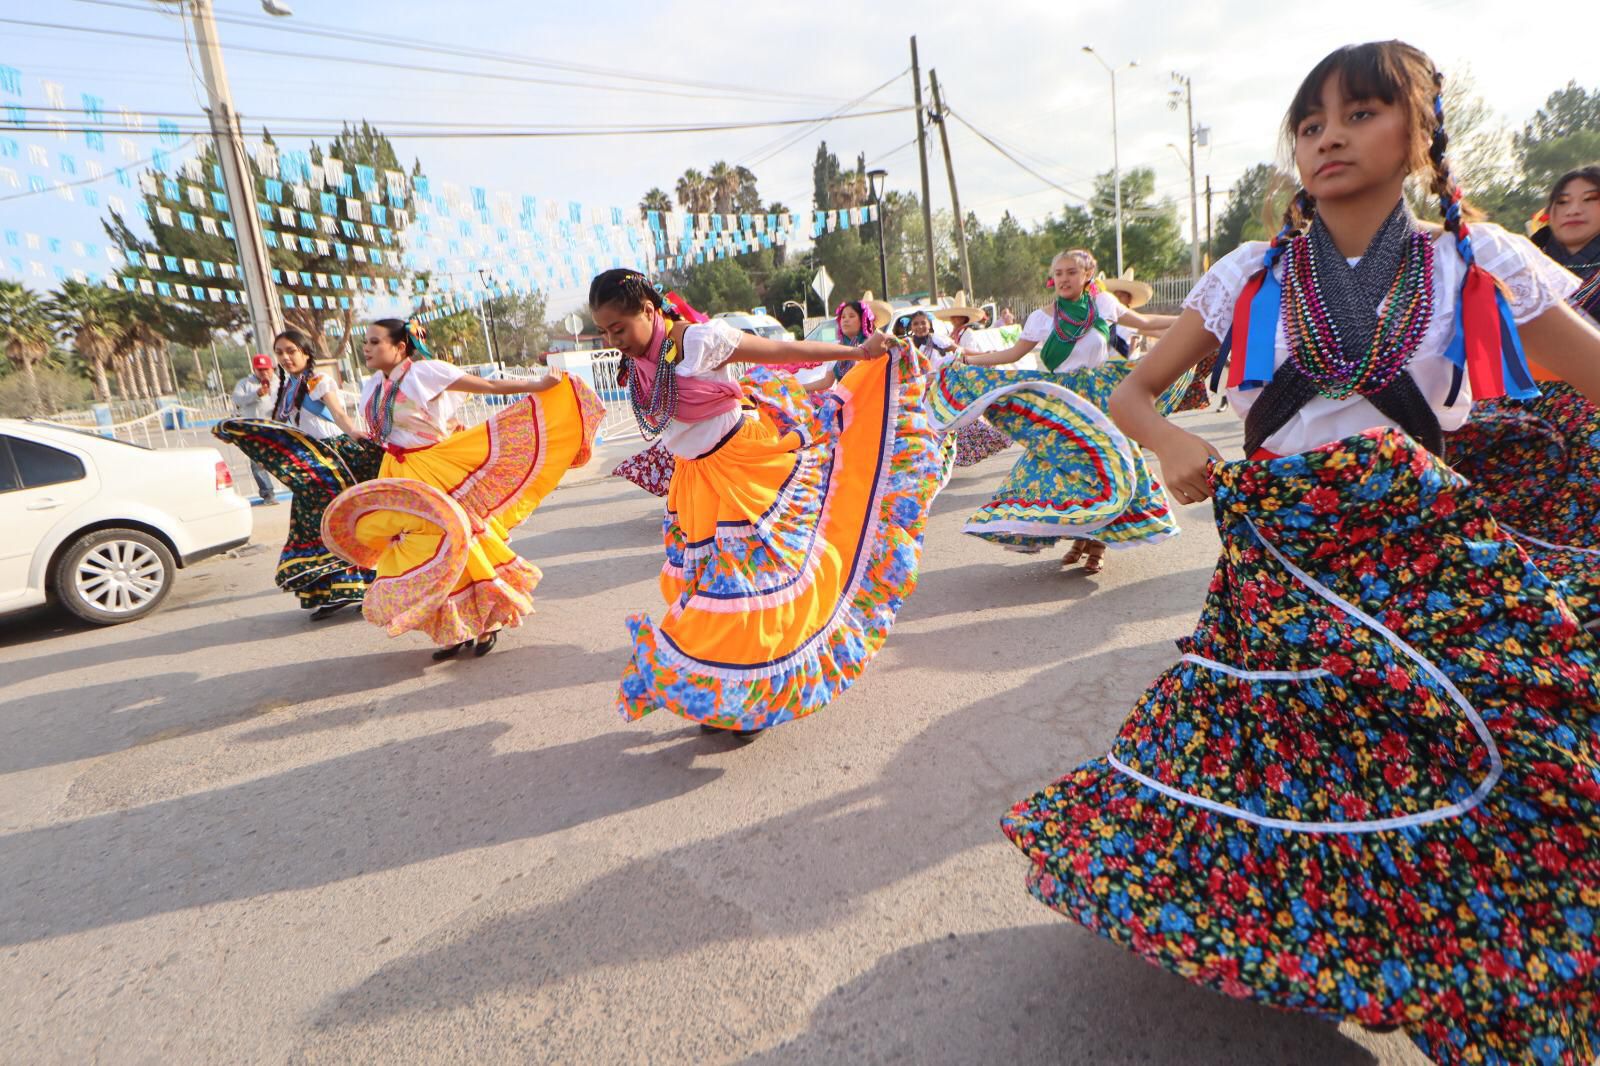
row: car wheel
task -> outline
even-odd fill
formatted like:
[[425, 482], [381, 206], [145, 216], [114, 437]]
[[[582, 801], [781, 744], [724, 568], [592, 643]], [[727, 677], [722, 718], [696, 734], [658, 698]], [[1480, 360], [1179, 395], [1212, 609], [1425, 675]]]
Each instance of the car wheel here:
[[55, 569], [53, 587], [60, 604], [80, 619], [96, 625], [113, 625], [139, 619], [154, 610], [170, 592], [177, 569], [171, 552], [159, 539], [138, 530], [110, 529], [89, 533], [77, 539], [59, 558]]

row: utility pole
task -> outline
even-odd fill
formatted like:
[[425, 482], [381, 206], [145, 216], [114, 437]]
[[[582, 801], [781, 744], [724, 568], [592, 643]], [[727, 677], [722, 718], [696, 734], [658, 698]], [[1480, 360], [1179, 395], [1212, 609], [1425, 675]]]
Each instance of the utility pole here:
[[1212, 227], [1212, 200], [1213, 194], [1210, 175], [1208, 174], [1205, 179], [1206, 226], [1205, 265], [1208, 269], [1212, 263], [1213, 236]]
[[974, 297], [964, 224], [947, 132], [946, 116], [936, 71], [930, 68], [930, 83], [934, 106], [932, 118], [938, 125], [943, 154], [947, 172], [953, 209], [964, 290], [970, 302]]
[[[1173, 79], [1180, 87], [1186, 111], [1186, 135], [1187, 139], [1191, 218], [1191, 271], [1193, 277], [1198, 278], [1201, 272], [1198, 217], [1198, 197], [1196, 187], [1196, 168], [1195, 155], [1196, 129], [1194, 123], [1192, 101], [1192, 79], [1186, 75], [1174, 71]], [[1176, 107], [1179, 90], [1174, 90], [1171, 104]]]
[[241, 130], [233, 106], [210, 0], [188, 0], [209, 101], [208, 116], [223, 177], [243, 273], [255, 351], [266, 351], [282, 328], [283, 318], [271, 278], [271, 267], [256, 208], [255, 192]]
[[[912, 35], [910, 43], [917, 130], [917, 141], [921, 181], [922, 207], [924, 218], [926, 262], [930, 300], [937, 301], [938, 287], [935, 263], [934, 238], [932, 223], [926, 137], [926, 126], [916, 37]], [[888, 299], [887, 292], [882, 298]]]
[[479, 306], [484, 318], [486, 345], [486, 351], [491, 362], [503, 371], [504, 364], [500, 357], [497, 326], [490, 292], [494, 279], [483, 270], [479, 270], [480, 281], [484, 284], [486, 296]]

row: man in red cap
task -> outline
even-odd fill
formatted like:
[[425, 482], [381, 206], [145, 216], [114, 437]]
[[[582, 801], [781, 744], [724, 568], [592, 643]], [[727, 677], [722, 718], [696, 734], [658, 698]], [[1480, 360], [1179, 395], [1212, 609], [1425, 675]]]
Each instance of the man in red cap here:
[[[238, 381], [232, 391], [232, 403], [239, 418], [272, 419], [277, 398], [277, 384], [273, 359], [268, 355], [258, 353], [251, 358], [251, 372]], [[263, 506], [277, 505], [276, 492], [269, 471], [252, 460], [250, 466]]]

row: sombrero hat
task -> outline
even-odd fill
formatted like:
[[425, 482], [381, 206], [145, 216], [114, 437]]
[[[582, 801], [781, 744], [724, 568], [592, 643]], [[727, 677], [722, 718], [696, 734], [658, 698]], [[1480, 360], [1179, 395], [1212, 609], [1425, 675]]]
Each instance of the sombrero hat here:
[[1127, 308], [1135, 309], [1147, 303], [1153, 298], [1154, 290], [1148, 283], [1136, 280], [1130, 277], [1117, 277], [1115, 278], [1103, 278], [1099, 281], [1101, 288], [1117, 296]]
[[934, 316], [946, 322], [958, 317], [966, 318], [969, 323], [975, 323], [985, 314], [981, 309], [965, 305], [955, 305], [947, 307], [941, 307], [934, 311]]

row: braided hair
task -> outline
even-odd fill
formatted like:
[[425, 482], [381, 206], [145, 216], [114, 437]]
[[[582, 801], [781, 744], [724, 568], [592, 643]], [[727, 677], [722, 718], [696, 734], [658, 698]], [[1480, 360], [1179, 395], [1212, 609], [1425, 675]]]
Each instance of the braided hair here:
[[[1290, 155], [1301, 123], [1321, 106], [1322, 89], [1330, 77], [1338, 76], [1349, 99], [1379, 99], [1388, 105], [1399, 105], [1407, 112], [1412, 143], [1408, 169], [1413, 173], [1428, 171], [1428, 190], [1437, 198], [1444, 226], [1458, 241], [1466, 236], [1465, 222], [1477, 217], [1453, 179], [1447, 156], [1449, 139], [1445, 126], [1442, 93], [1444, 78], [1424, 52], [1402, 41], [1392, 40], [1340, 47], [1326, 56], [1303, 79], [1287, 112], [1283, 132]], [[1308, 231], [1317, 213], [1315, 197], [1299, 186], [1285, 209], [1270, 259], [1275, 263], [1286, 241]]]
[[288, 379], [287, 373], [280, 363], [277, 374], [277, 394], [280, 406], [277, 412], [288, 422], [294, 423], [308, 396], [311, 374], [315, 369], [321, 353], [313, 338], [303, 331], [293, 328], [287, 328], [275, 336], [273, 342], [274, 349], [280, 341], [288, 341], [303, 353], [307, 360], [304, 376], [300, 377], [292, 396], [286, 397], [285, 390]]

